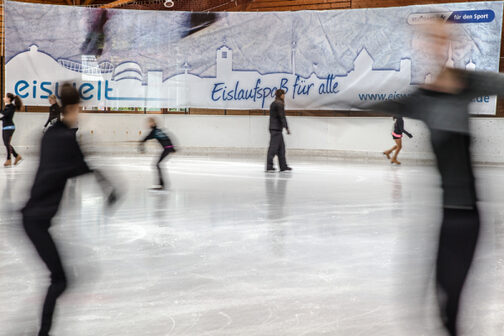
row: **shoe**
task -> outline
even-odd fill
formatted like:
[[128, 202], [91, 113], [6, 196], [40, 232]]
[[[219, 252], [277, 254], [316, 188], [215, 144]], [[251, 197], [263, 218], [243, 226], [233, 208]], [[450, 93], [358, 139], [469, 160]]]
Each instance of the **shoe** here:
[[15, 158], [14, 165], [19, 165], [17, 164], [21, 162], [20, 161], [24, 160], [23, 159], [21, 155], [19, 155]]
[[276, 172], [276, 169], [274, 168], [269, 168], [271, 169], [266, 169], [265, 172], [268, 173], [272, 173]]
[[11, 167], [12, 163], [10, 159], [8, 160], [6, 160], [4, 164], [4, 167]]
[[391, 164], [402, 165], [400, 164], [402, 163], [397, 160], [391, 160]]
[[281, 169], [281, 172], [290, 171], [294, 170], [290, 167], [286, 167], [285, 169]]
[[386, 152], [383, 152], [383, 156], [384, 154], [388, 160], [392, 159], [390, 158], [390, 154]]

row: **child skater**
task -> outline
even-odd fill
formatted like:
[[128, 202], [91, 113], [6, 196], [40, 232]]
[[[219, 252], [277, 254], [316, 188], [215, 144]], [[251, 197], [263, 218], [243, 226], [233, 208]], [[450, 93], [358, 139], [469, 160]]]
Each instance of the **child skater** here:
[[144, 145], [146, 141], [152, 139], [156, 139], [164, 149], [160, 156], [156, 164], [157, 172], [158, 170], [159, 185], [150, 189], [155, 190], [165, 190], [165, 183], [163, 178], [163, 174], [160, 166], [161, 162], [171, 153], [177, 152], [176, 151], [169, 137], [160, 129], [157, 126], [156, 120], [150, 116], [147, 121], [151, 131], [140, 143], [139, 148], [142, 153], [145, 152]]
[[19, 155], [11, 144], [12, 137], [15, 131], [15, 125], [13, 121], [13, 118], [16, 111], [20, 111], [23, 106], [21, 98], [11, 93], [7, 93], [4, 98], [5, 107], [0, 113], [3, 115], [0, 118], [3, 122], [2, 132], [3, 140], [7, 153], [7, 159], [4, 164], [4, 167], [11, 167], [12, 164], [11, 159], [11, 154], [15, 157], [14, 165], [17, 165], [22, 159], [21, 155]]
[[[404, 128], [404, 119], [400, 116], [393, 116], [393, 120], [395, 121], [394, 125], [394, 129], [392, 133], [392, 137], [396, 144], [395, 146], [388, 150], [382, 153], [390, 160], [391, 164], [395, 164], [399, 165], [402, 163], [397, 160], [398, 155], [402, 148], [402, 141], [403, 133], [407, 135], [410, 139], [414, 136], [408, 132]], [[394, 155], [391, 160], [390, 154], [395, 151]]]
[[41, 145], [39, 165], [28, 201], [22, 211], [24, 229], [40, 257], [50, 271], [50, 283], [43, 306], [41, 324], [38, 336], [48, 336], [51, 328], [56, 302], [58, 298], [65, 290], [67, 286], [67, 281], [61, 259], [56, 246], [49, 231], [52, 219], [57, 212], [62, 199], [66, 181], [70, 178], [89, 173], [94, 172], [103, 190], [108, 194], [107, 205], [112, 205], [116, 200], [116, 192], [107, 180], [98, 171], [90, 169], [86, 163], [82, 152], [71, 129], [77, 121], [79, 110], [80, 97], [78, 91], [70, 84], [65, 84], [61, 86], [62, 120], [57, 122], [44, 133]]

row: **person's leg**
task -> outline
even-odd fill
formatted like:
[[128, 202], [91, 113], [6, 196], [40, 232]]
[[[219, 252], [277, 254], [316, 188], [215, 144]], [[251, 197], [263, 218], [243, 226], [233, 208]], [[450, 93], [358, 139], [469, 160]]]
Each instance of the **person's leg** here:
[[16, 157], [16, 163], [15, 161], [16, 165], [18, 161], [17, 159], [19, 155], [18, 154], [15, 150], [11, 143], [12, 143], [12, 138], [15, 131], [16, 130], [11, 130], [10, 133], [11, 131], [10, 135], [9, 142], [11, 153], [14, 157], [15, 159]]
[[51, 328], [56, 302], [59, 296], [63, 293], [67, 286], [67, 281], [59, 254], [55, 244], [49, 232], [50, 220], [31, 219], [23, 218], [23, 223], [25, 231], [43, 262], [45, 263], [51, 274], [51, 282], [47, 292], [43, 307], [42, 315], [41, 326], [38, 336], [48, 336]]
[[157, 172], [158, 170], [159, 185], [164, 188], [165, 186], [165, 182], [164, 182], [162, 170], [160, 165], [163, 160], [168, 156], [169, 152], [169, 150], [165, 148], [161, 154], [156, 164]]
[[8, 162], [11, 158], [11, 148], [10, 144], [11, 132], [10, 130], [3, 130], [2, 133], [3, 142], [6, 149], [7, 155], [7, 160]]
[[457, 319], [461, 294], [473, 259], [478, 239], [480, 223], [479, 216], [477, 209], [471, 210], [445, 209], [443, 216], [443, 221], [440, 234], [436, 268], [437, 298], [443, 323], [445, 327], [451, 336], [458, 335], [457, 328]]
[[398, 155], [402, 148], [402, 139], [395, 139], [396, 144], [395, 148], [396, 147], [394, 155], [391, 161], [393, 163], [400, 163], [397, 159]]
[[276, 154], [277, 155], [278, 154], [279, 144], [280, 146], [279, 138], [279, 134], [281, 137], [281, 132], [277, 131], [270, 131], [270, 143], [267, 156], [267, 161], [266, 170], [270, 170], [274, 169], [273, 161]]
[[287, 162], [286, 159], [286, 153], [285, 144], [283, 136], [283, 135], [280, 131], [279, 138], [278, 158], [279, 162], [280, 170], [284, 170], [288, 168]]
[[388, 159], [390, 160], [391, 158], [390, 156], [392, 152], [393, 152], [397, 149], [397, 145], [394, 145], [393, 147], [388, 150], [384, 151], [383, 153], [387, 158]]

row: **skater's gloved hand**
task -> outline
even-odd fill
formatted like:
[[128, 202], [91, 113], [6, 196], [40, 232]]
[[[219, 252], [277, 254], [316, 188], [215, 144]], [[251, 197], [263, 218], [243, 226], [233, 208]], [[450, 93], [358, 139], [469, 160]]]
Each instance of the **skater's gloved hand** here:
[[290, 135], [291, 133], [289, 129], [287, 129], [287, 134]]
[[413, 136], [412, 134], [407, 134], [407, 135], [410, 139], [414, 137]]

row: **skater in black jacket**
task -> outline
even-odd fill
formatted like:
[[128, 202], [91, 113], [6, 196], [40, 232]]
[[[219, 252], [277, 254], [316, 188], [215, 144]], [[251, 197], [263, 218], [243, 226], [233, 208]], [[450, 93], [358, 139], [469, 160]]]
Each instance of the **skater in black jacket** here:
[[52, 219], [57, 212], [60, 205], [67, 180], [70, 178], [94, 172], [102, 187], [108, 196], [107, 200], [108, 206], [116, 202], [116, 193], [110, 184], [101, 173], [90, 168], [86, 162], [74, 134], [71, 129], [77, 121], [79, 110], [80, 97], [76, 89], [71, 84], [64, 84], [61, 88], [62, 113], [63, 119], [55, 123], [43, 136], [40, 153], [40, 162], [28, 201], [22, 211], [24, 229], [40, 257], [50, 271], [50, 284], [44, 301], [39, 336], [48, 336], [51, 328], [54, 310], [58, 297], [65, 291], [67, 284], [64, 268], [58, 251], [49, 231]]
[[278, 157], [280, 171], [290, 171], [293, 169], [288, 166], [286, 159], [285, 143], [283, 137], [283, 129], [286, 129], [287, 134], [290, 134], [290, 132], [286, 118], [285, 111], [285, 104], [284, 100], [285, 96], [285, 90], [280, 89], [275, 92], [276, 99], [270, 106], [270, 119], [269, 123], [270, 143], [267, 155], [266, 172], [274, 172], [275, 170], [273, 164], [274, 156]]
[[478, 200], [471, 154], [471, 138], [469, 126], [469, 106], [476, 97], [496, 95], [504, 96], [504, 75], [499, 73], [460, 70], [444, 66], [446, 53], [450, 44], [449, 25], [440, 21], [423, 26], [424, 43], [430, 45], [431, 59], [438, 64], [439, 69], [433, 68], [438, 74], [433, 82], [422, 86], [404, 98], [375, 104], [366, 108], [372, 110], [423, 121], [429, 129], [432, 148], [435, 156], [443, 193], [443, 217], [441, 225], [437, 254], [436, 269], [437, 298], [442, 320], [450, 336], [460, 335], [457, 324], [460, 302], [466, 279], [472, 264], [478, 240], [480, 228], [480, 218], [477, 204]]
[[151, 130], [149, 134], [140, 142], [139, 148], [141, 152], [144, 152], [144, 146], [145, 142], [152, 139], [156, 139], [159, 143], [162, 146], [163, 150], [159, 158], [156, 163], [156, 168], [158, 172], [158, 177], [159, 185], [150, 189], [157, 190], [164, 190], [166, 186], [162, 171], [160, 164], [170, 153], [176, 152], [175, 148], [169, 137], [159, 128], [157, 126], [156, 120], [151, 117], [148, 120], [148, 124]]
[[48, 118], [44, 126], [44, 128], [54, 125], [56, 122], [60, 120], [61, 109], [57, 102], [57, 99], [55, 95], [51, 95], [48, 99], [50, 104], [51, 104]]
[[21, 98], [11, 93], [7, 93], [4, 98], [5, 108], [0, 112], [2, 115], [0, 119], [3, 123], [2, 130], [2, 135], [4, 144], [6, 148], [7, 155], [7, 159], [4, 164], [4, 167], [11, 167], [12, 164], [11, 159], [11, 155], [15, 157], [14, 165], [17, 165], [22, 159], [21, 155], [19, 155], [11, 144], [12, 137], [15, 131], [15, 125], [13, 119], [14, 115], [16, 111], [20, 111], [23, 106]]

